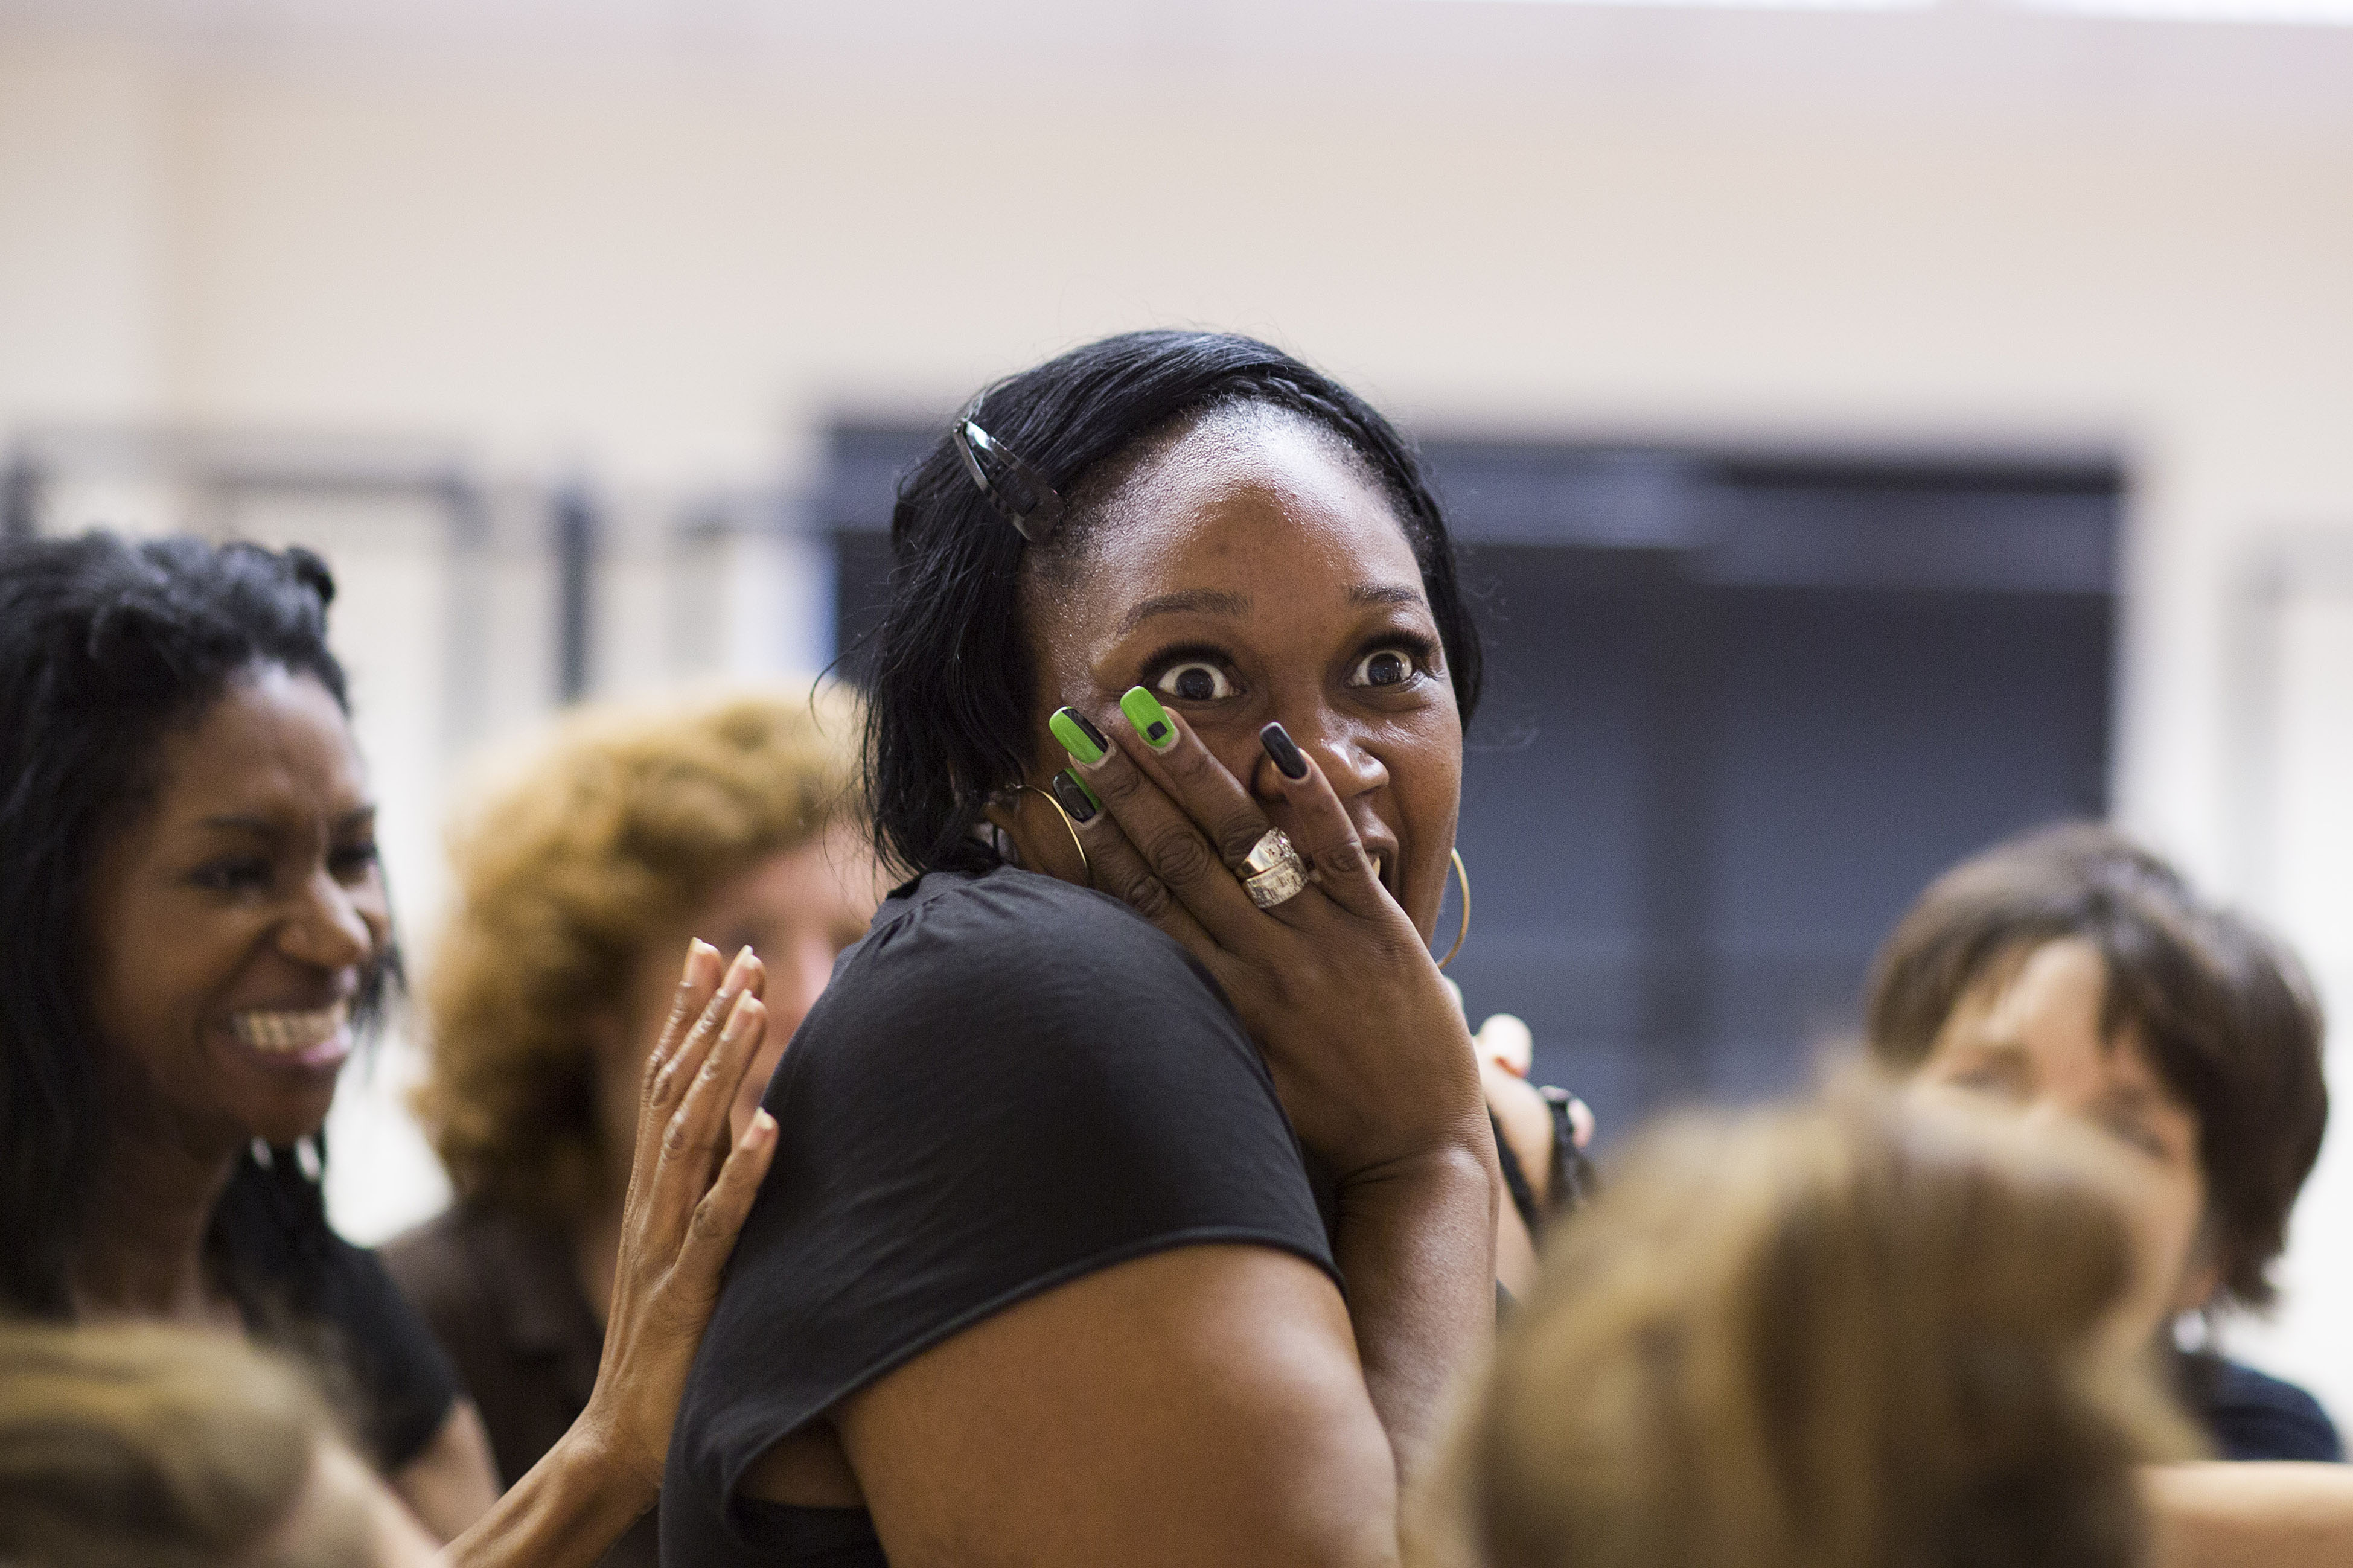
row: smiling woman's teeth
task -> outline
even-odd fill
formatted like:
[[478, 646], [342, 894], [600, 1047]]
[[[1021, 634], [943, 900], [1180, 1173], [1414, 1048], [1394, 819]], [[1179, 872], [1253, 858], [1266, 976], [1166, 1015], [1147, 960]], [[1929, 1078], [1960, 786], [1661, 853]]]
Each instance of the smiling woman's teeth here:
[[338, 1003], [328, 1008], [305, 1012], [253, 1010], [232, 1016], [231, 1026], [241, 1044], [265, 1053], [297, 1053], [328, 1042], [343, 1027], [348, 1013], [347, 1004]]

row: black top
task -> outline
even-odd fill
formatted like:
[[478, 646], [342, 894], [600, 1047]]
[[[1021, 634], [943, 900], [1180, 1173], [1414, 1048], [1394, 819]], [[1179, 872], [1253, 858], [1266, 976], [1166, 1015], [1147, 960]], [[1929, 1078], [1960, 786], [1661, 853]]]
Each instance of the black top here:
[[731, 1273], [690, 1378], [670, 1449], [660, 1509], [663, 1561], [702, 1568], [793, 1563], [872, 1564], [884, 1561], [863, 1511], [789, 1508], [734, 1498], [744, 1470], [769, 1447], [918, 1353], [1002, 1309], [1087, 1273], [1182, 1244], [1245, 1241], [1289, 1251], [1337, 1276], [1315, 1193], [1264, 1064], [1212, 977], [1176, 943], [1112, 899], [1039, 875], [1000, 868], [980, 875], [935, 871], [892, 895], [864, 941], [848, 952], [790, 1046], [763, 1102], [781, 1124], [776, 1160], [738, 1242]]
[[2218, 1356], [2200, 1354], [2183, 1358], [2184, 1403], [2204, 1422], [2220, 1457], [2231, 1460], [2288, 1460], [2341, 1462], [2345, 1455], [2337, 1428], [2316, 1399], [2302, 1388]]
[[316, 1184], [290, 1168], [291, 1152], [279, 1152], [269, 1167], [249, 1159], [240, 1163], [216, 1214], [210, 1240], [218, 1268], [256, 1338], [307, 1359], [320, 1369], [332, 1399], [343, 1408], [371, 1460], [388, 1474], [416, 1458], [446, 1421], [458, 1396], [458, 1381], [428, 1327], [401, 1295], [374, 1253], [348, 1243], [329, 1229]]
[[[511, 1488], [565, 1435], [581, 1415], [594, 1388], [603, 1350], [603, 1331], [581, 1283], [575, 1250], [567, 1233], [554, 1225], [484, 1205], [459, 1205], [383, 1247], [383, 1262], [406, 1296], [422, 1311], [461, 1376], [487, 1430], [503, 1485]], [[653, 1568], [658, 1561], [658, 1526], [650, 1510], [600, 1558], [601, 1568]]]

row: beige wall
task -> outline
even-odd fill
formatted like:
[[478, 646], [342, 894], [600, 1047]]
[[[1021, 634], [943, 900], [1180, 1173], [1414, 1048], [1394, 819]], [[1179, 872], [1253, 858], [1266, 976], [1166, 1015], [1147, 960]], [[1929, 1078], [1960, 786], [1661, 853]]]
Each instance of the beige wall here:
[[[2231, 582], [2276, 538], [2353, 533], [2353, 49], [2348, 34], [1902, 18], [1535, 18], [1542, 7], [1271, 5], [1263, 39], [1243, 6], [1209, 6], [1213, 28], [1031, 34], [678, 40], [598, 35], [586, 45], [261, 48], [0, 37], [0, 426], [78, 416], [418, 432], [456, 438], [495, 477], [589, 473], [654, 518], [695, 494], [803, 475], [821, 421], [839, 407], [940, 410], [985, 378], [1101, 331], [1196, 321], [1268, 334], [1337, 370], [1421, 429], [1756, 437], [1844, 445], [1932, 442], [2118, 450], [2134, 475], [2116, 795], [2122, 818], [2286, 921], [2353, 1007], [2353, 754], [2352, 584], [2300, 571], [2274, 673], [2278, 765], [2248, 767], [2244, 696], [2232, 687]], [[2270, 1349], [2353, 1415], [2353, 1268], [2329, 1242], [2353, 1221], [2353, 1134], [2343, 1134], [2299, 1230], [2295, 1301]], [[744, 613], [816, 616], [790, 582]], [[633, 633], [615, 681], [643, 678], [656, 640]]]

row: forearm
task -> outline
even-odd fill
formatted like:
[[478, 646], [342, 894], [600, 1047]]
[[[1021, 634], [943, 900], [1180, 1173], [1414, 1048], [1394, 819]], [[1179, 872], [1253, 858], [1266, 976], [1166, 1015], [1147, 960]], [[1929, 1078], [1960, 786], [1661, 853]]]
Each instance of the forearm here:
[[1437, 1152], [1358, 1177], [1342, 1189], [1335, 1254], [1347, 1290], [1348, 1310], [1371, 1402], [1390, 1442], [1401, 1482], [1418, 1471], [1437, 1443], [1451, 1392], [1484, 1351], [1495, 1321], [1494, 1226], [1500, 1184], [1482, 1121], [1459, 1142]]
[[2145, 1474], [2144, 1489], [2155, 1521], [2155, 1568], [2341, 1568], [2353, 1559], [2353, 1467], [2312, 1463], [2208, 1463], [2153, 1466]]
[[591, 1568], [657, 1500], [659, 1484], [613, 1459], [575, 1426], [468, 1530], [449, 1544], [441, 1557], [445, 1568]]

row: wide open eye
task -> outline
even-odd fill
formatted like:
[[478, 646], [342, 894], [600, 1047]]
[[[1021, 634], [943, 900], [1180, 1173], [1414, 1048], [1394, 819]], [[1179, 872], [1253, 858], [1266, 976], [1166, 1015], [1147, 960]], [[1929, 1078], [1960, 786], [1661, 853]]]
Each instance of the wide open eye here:
[[1362, 656], [1352, 670], [1347, 682], [1350, 686], [1364, 688], [1395, 688], [1409, 684], [1417, 673], [1413, 659], [1407, 651], [1394, 647], [1383, 647]]
[[1195, 658], [1172, 665], [1159, 676], [1155, 687], [1161, 695], [1188, 701], [1208, 701], [1235, 695], [1234, 684], [1219, 666]]

